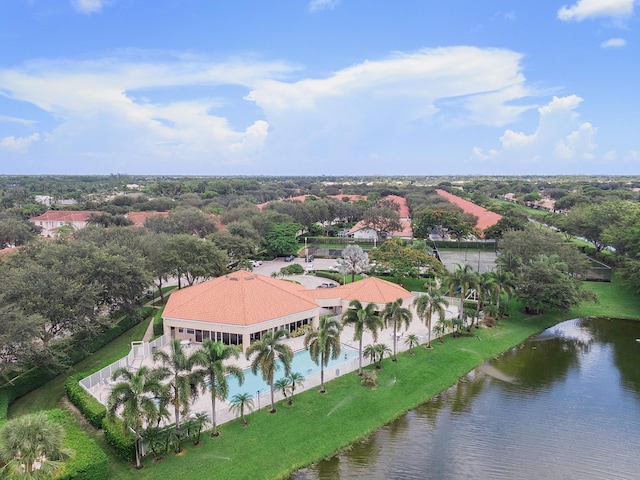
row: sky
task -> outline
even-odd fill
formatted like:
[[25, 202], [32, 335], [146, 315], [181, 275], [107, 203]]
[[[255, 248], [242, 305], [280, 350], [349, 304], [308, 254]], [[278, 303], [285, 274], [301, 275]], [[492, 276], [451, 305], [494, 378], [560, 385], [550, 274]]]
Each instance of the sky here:
[[639, 1], [627, 0], [0, 0], [0, 174], [304, 175], [634, 175], [640, 173], [640, 72]]

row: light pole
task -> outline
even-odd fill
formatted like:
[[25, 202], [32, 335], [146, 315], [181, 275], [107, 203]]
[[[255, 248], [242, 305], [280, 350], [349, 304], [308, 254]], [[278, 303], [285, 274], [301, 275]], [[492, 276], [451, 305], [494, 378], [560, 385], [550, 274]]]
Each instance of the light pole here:
[[260, 410], [261, 406], [260, 405], [260, 396], [261, 390], [258, 390], [257, 393], [258, 406], [258, 410]]

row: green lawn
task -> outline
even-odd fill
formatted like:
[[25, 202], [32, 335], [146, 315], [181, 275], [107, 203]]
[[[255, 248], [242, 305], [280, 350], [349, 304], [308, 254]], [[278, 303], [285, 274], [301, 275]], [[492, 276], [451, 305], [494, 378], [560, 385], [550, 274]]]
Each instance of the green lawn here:
[[[216, 477], [238, 479], [287, 478], [291, 472], [329, 456], [368, 436], [378, 428], [417, 406], [453, 384], [463, 375], [487, 359], [492, 358], [518, 344], [528, 337], [562, 320], [591, 315], [636, 318], [640, 317], [640, 298], [617, 283], [613, 284], [601, 283], [585, 283], [586, 287], [595, 291], [601, 300], [599, 304], [585, 304], [564, 314], [529, 316], [519, 313], [500, 321], [497, 328], [473, 330], [474, 336], [456, 339], [447, 338], [444, 344], [433, 343], [434, 349], [415, 348], [415, 355], [401, 354], [397, 363], [386, 360], [378, 374], [378, 389], [370, 390], [359, 385], [359, 378], [353, 372], [326, 384], [328, 393], [320, 396], [315, 389], [297, 395], [294, 407], [277, 404], [278, 412], [270, 415], [265, 408], [248, 416], [249, 426], [243, 429], [237, 420], [220, 426], [221, 437], [212, 439], [204, 434], [201, 446], [186, 445], [186, 454], [181, 456], [168, 455], [163, 461], [156, 463], [147, 457], [144, 470], [136, 471], [115, 457], [100, 434], [83, 425], [105, 450], [110, 460], [110, 479], [135, 479], [178, 478], [184, 480]], [[147, 321], [119, 338], [76, 367], [80, 371], [127, 353], [130, 341], [142, 337]], [[62, 395], [62, 378], [58, 386], [46, 385], [32, 394], [34, 398], [16, 402], [11, 409], [12, 415], [58, 406]]]
[[56, 377], [41, 387], [20, 398], [10, 405], [8, 413], [9, 418], [42, 410], [46, 410], [63, 407], [61, 400], [65, 396], [64, 383], [69, 376], [75, 373], [89, 370], [102, 365], [107, 365], [127, 355], [131, 348], [131, 342], [141, 340], [148, 326], [150, 320], [146, 320], [132, 328], [96, 352], [72, 367], [66, 372]]

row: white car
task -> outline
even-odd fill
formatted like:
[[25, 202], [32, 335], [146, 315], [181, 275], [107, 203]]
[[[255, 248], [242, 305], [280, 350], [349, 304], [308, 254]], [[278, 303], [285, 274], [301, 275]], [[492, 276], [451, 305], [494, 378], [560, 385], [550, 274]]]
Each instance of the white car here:
[[258, 260], [252, 260], [252, 265], [254, 268], [262, 265], [262, 261]]

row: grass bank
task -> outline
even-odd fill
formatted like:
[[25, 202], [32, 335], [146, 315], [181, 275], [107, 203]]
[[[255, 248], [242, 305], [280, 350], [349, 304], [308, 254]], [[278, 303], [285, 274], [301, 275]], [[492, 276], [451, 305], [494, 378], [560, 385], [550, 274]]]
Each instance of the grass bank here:
[[500, 322], [498, 328], [474, 330], [477, 336], [455, 339], [447, 338], [444, 344], [434, 343], [434, 349], [415, 348], [415, 355], [401, 354], [397, 363], [385, 360], [383, 369], [378, 372], [378, 388], [370, 391], [361, 386], [356, 374], [348, 374], [327, 384], [328, 394], [322, 395], [313, 390], [297, 395], [295, 405], [290, 407], [280, 403], [276, 414], [269, 414], [265, 408], [248, 416], [249, 426], [243, 429], [237, 420], [220, 427], [221, 436], [215, 439], [205, 438], [199, 447], [188, 446], [186, 455], [178, 457], [171, 455], [157, 464], [146, 458], [144, 470], [135, 473], [135, 477], [143, 479], [180, 477], [185, 480], [207, 478], [213, 474], [221, 478], [285, 478], [298, 469], [321, 460], [368, 436], [381, 426], [423, 403], [436, 394], [451, 386], [462, 376], [486, 360], [496, 356], [546, 328], [567, 319], [593, 315], [634, 318], [640, 317], [640, 300], [619, 284], [586, 284], [600, 296], [600, 305], [587, 304], [564, 314], [533, 316], [516, 313], [511, 317]]

